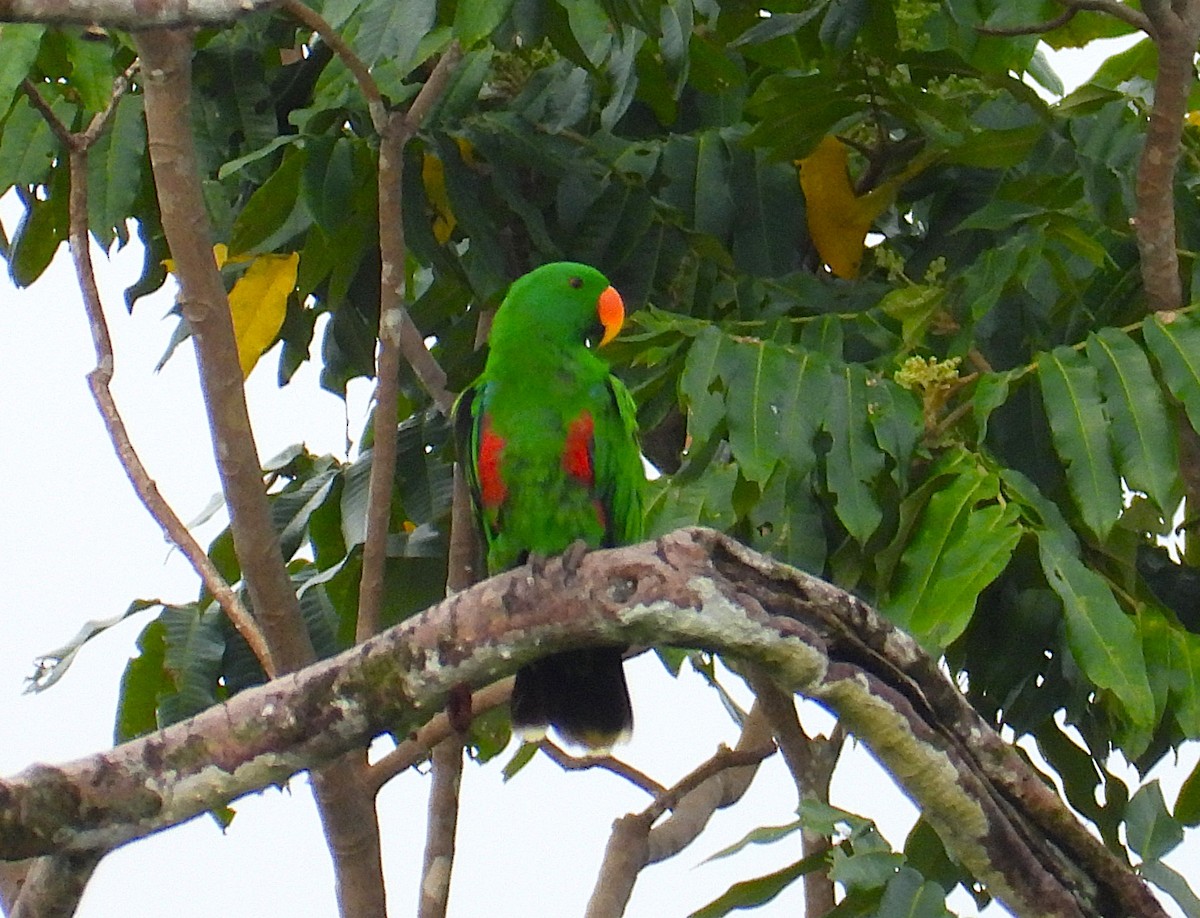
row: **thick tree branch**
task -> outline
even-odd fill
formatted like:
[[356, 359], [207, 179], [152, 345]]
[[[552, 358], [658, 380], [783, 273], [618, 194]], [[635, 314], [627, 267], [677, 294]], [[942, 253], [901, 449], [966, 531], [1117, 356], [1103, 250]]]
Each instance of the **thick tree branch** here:
[[301, 618], [295, 592], [286, 571], [276, 531], [272, 525], [256, 447], [246, 405], [228, 300], [212, 254], [212, 243], [190, 122], [192, 38], [186, 33], [162, 30], [137, 34], [137, 43], [143, 67], [148, 143], [164, 229], [176, 267], [182, 311], [193, 335], [218, 471], [229, 513], [234, 543], [255, 616], [264, 631], [278, 670], [286, 673], [313, 660], [313, 650]]
[[129, 30], [163, 28], [183, 26], [217, 26], [229, 23], [250, 13], [273, 6], [279, 0], [0, 0], [0, 21], [19, 22], [34, 22], [55, 25], [69, 24], [90, 25], [98, 24], [108, 27]]
[[461, 739], [456, 736], [439, 743], [433, 750], [432, 784], [428, 808], [428, 828], [424, 854], [418, 914], [419, 918], [442, 918], [446, 915], [454, 856], [464, 751]]
[[96, 851], [58, 853], [40, 858], [32, 866], [9, 918], [60, 918], [74, 914], [88, 882], [104, 852]]
[[1177, 248], [1176, 218], [1174, 202], [1176, 170], [1180, 154], [1182, 133], [1190, 93], [1196, 77], [1194, 60], [1200, 36], [1200, 1], [1185, 0], [1177, 4], [1159, 2], [1143, 4], [1144, 13], [1150, 20], [1158, 52], [1158, 65], [1153, 103], [1138, 171], [1136, 188], [1137, 208], [1134, 222], [1141, 261], [1141, 270], [1148, 308], [1154, 311], [1176, 310], [1184, 306]]
[[824, 703], [888, 766], [957, 859], [1020, 915], [1165, 914], [1145, 885], [1075, 818], [1049, 786], [993, 731], [917, 643], [855, 597], [707, 530], [683, 530], [650, 543], [592, 553], [567, 570], [556, 560], [535, 573], [526, 567], [492, 578], [340, 655], [241, 694], [195, 718], [100, 754], [61, 766], [35, 766], [0, 785], [0, 858], [9, 859], [117, 846], [335, 757], [387, 729], [405, 736], [442, 711], [450, 694], [461, 686], [480, 687], [547, 653], [595, 643], [666, 644], [704, 648], [759, 665], [786, 691], [798, 691]]

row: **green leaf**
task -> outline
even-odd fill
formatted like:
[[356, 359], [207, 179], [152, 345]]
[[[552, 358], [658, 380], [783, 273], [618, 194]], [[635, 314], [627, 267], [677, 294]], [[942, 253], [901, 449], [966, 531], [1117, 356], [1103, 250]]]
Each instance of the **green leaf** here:
[[1143, 877], [1171, 896], [1180, 907], [1186, 918], [1200, 918], [1200, 901], [1187, 879], [1176, 871], [1159, 861], [1151, 860], [1141, 864], [1137, 870]]
[[505, 19], [513, 5], [514, 0], [460, 0], [455, 11], [453, 27], [453, 34], [465, 49], [469, 49], [487, 37]]
[[882, 847], [872, 847], [859, 853], [856, 846], [855, 852], [849, 854], [841, 847], [837, 847], [832, 850], [832, 865], [830, 869], [830, 879], [843, 884], [849, 890], [860, 890], [884, 887], [902, 865], [904, 861], [903, 855]]
[[394, 62], [406, 71], [418, 62], [412, 59], [423, 36], [429, 32], [435, 21], [437, 3], [433, 0], [406, 0], [400, 3], [393, 0], [369, 0], [356, 10], [355, 19], [361, 23], [354, 35], [353, 46], [368, 67], [384, 60]]
[[158, 728], [157, 712], [159, 695], [169, 685], [164, 669], [165, 647], [165, 625], [157, 618], [142, 631], [137, 640], [139, 654], [129, 660], [121, 679], [114, 730], [114, 742], [118, 744], [154, 731]]
[[827, 864], [827, 851], [803, 859], [772, 873], [735, 884], [717, 899], [691, 914], [688, 918], [719, 918], [733, 911], [758, 907], [771, 901], [796, 880], [807, 873], [820, 869]]
[[198, 713], [218, 701], [218, 683], [226, 645], [223, 627], [224, 617], [218, 606], [213, 604], [202, 610], [194, 605], [165, 607], [158, 619], [164, 624], [165, 653], [162, 666], [173, 684], [174, 691], [165, 693], [159, 698], [158, 717], [160, 727], [177, 722]]
[[[42, 114], [33, 107], [26, 97], [20, 96], [13, 104], [7, 117], [0, 126], [0, 191], [5, 191], [13, 185], [30, 185], [44, 181], [59, 152], [59, 143]], [[73, 106], [61, 99], [56, 99], [50, 106], [59, 118], [70, 118]]]
[[895, 579], [882, 608], [886, 615], [936, 653], [963, 633], [974, 613], [979, 593], [1004, 570], [1025, 529], [1020, 525], [1018, 507], [1001, 499], [998, 477], [975, 466], [932, 493], [918, 521], [913, 535], [900, 560]]
[[502, 776], [504, 781], [510, 780], [531, 761], [537, 753], [539, 748], [536, 743], [522, 743], [516, 751], [512, 759], [502, 768]]
[[229, 251], [230, 257], [257, 252], [268, 252], [291, 240], [311, 224], [313, 218], [306, 207], [301, 189], [301, 182], [306, 157], [302, 149], [296, 146], [289, 146], [279, 167], [251, 196], [234, 222]]
[[879, 448], [870, 425], [868, 410], [870, 381], [866, 371], [859, 365], [848, 365], [832, 375], [832, 389], [824, 425], [832, 439], [826, 463], [826, 477], [829, 489], [836, 501], [835, 508], [838, 517], [851, 535], [861, 544], [865, 544], [882, 520], [882, 510], [874, 491], [874, 485], [885, 464], [884, 455]]
[[875, 918], [943, 918], [952, 918], [952, 913], [947, 910], [945, 904], [945, 891], [935, 882], [926, 880], [919, 872], [905, 865], [888, 882]]
[[838, 53], [845, 52], [853, 42], [866, 22], [870, 12], [871, 0], [831, 0], [828, 6], [828, 10], [820, 28], [820, 39], [823, 45]]
[[1133, 620], [1122, 611], [1106, 582], [1089, 568], [1052, 533], [1045, 531], [1038, 534], [1042, 568], [1051, 587], [1059, 595], [1064, 607], [1067, 643], [1081, 670], [1098, 687], [1111, 691], [1121, 703], [1129, 719], [1135, 726], [1148, 727], [1153, 723], [1154, 703], [1141, 646]]
[[279, 149], [296, 145], [302, 142], [300, 135], [290, 134], [285, 134], [275, 138], [263, 146], [243, 155], [222, 164], [217, 173], [217, 178], [223, 180], [244, 170], [246, 166], [268, 157]]
[[1103, 409], [1097, 370], [1070, 348], [1060, 347], [1041, 356], [1038, 369], [1044, 404], [1049, 419], [1053, 442], [1066, 467], [1068, 487], [1083, 521], [1089, 530], [1102, 540], [1106, 538], [1122, 509], [1120, 479], [1114, 464], [1108, 436], [1109, 420]]
[[[31, 198], [28, 203], [28, 207], [13, 236], [9, 257], [9, 270], [13, 283], [20, 287], [26, 287], [34, 283], [49, 266], [60, 244], [65, 240], [67, 219], [65, 202], [59, 195], [52, 193], [49, 199]], [[56, 177], [66, 178], [65, 172], [57, 172]]]
[[1112, 422], [1109, 435], [1118, 463], [1118, 470], [1132, 489], [1146, 492], [1165, 518], [1172, 516], [1182, 495], [1175, 435], [1159, 388], [1143, 350], [1119, 329], [1108, 327], [1088, 337], [1086, 348], [1087, 359], [1097, 369], [1105, 403], [1105, 409]]
[[1183, 841], [1183, 827], [1171, 817], [1167, 810], [1159, 783], [1156, 779], [1139, 788], [1130, 800], [1125, 812], [1126, 837], [1129, 848], [1145, 860], [1154, 860], [1162, 857], [1177, 847]]
[[162, 605], [160, 600], [135, 600], [122, 613], [107, 619], [88, 620], [68, 643], [35, 659], [35, 673], [27, 681], [25, 692], [40, 692], [52, 686], [63, 677], [79, 652], [88, 641], [118, 624], [135, 614]]
[[37, 57], [43, 35], [46, 29], [45, 25], [16, 23], [4, 23], [0, 28], [0, 99], [9, 100], [15, 95], [21, 83], [29, 74]]
[[136, 198], [142, 185], [142, 174], [146, 149], [146, 137], [142, 94], [125, 94], [118, 102], [109, 127], [91, 148], [88, 157], [88, 196], [89, 226], [102, 242], [111, 242], [114, 228], [120, 233], [124, 232], [126, 218], [134, 211]]
[[755, 25], [748, 29], [729, 44], [730, 48], [763, 43], [779, 37], [794, 34], [823, 12], [826, 3], [814, 3], [806, 11], [799, 13], [775, 13], [762, 19]]
[[702, 863], [706, 863], [727, 857], [744, 849], [750, 845], [769, 844], [791, 835], [806, 827], [802, 819], [784, 825], [759, 827], [752, 830], [737, 842], [720, 850], [706, 858]]
[[1158, 312], [1144, 319], [1142, 326], [1144, 340], [1159, 366], [1168, 389], [1181, 402], [1194, 429], [1200, 429], [1200, 321], [1189, 315], [1176, 315], [1172, 321], [1166, 321]]
[[339, 137], [331, 143], [318, 142], [309, 144], [301, 185], [307, 208], [321, 228], [332, 235], [353, 215], [351, 204], [352, 192], [355, 186], [353, 142], [349, 138]]
[[57, 33], [56, 38], [61, 41], [70, 66], [69, 84], [88, 112], [95, 113], [103, 111], [111, 101], [115, 74], [112, 62], [112, 48], [108, 42], [90, 40], [64, 30]]
[[1183, 783], [1175, 803], [1173, 814], [1176, 821], [1182, 825], [1192, 827], [1200, 826], [1200, 760]]
[[799, 474], [805, 474], [815, 466], [816, 459], [812, 441], [821, 421], [820, 410], [829, 388], [829, 373], [823, 358], [807, 352], [797, 354], [765, 342], [733, 343], [729, 355], [734, 359], [722, 361], [721, 374], [728, 387], [726, 405], [731, 447], [746, 478], [765, 483], [779, 459], [785, 459]]

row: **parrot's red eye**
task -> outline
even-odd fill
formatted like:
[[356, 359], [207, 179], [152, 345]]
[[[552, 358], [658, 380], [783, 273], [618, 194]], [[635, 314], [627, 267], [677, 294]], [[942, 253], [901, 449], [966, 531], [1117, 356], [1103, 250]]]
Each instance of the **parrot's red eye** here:
[[569, 279], [569, 285], [575, 289], [579, 289], [583, 286], [583, 282], [581, 278], [577, 276], [574, 276]]

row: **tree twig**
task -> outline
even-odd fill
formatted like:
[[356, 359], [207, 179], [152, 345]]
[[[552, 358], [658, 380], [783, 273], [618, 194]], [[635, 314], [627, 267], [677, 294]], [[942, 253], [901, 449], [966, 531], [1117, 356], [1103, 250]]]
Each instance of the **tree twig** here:
[[388, 116], [381, 92], [369, 69], [337, 31], [317, 12], [298, 0], [283, 0], [279, 8], [316, 33], [342, 62], [351, 73], [367, 101], [369, 113], [377, 132], [381, 133]]
[[597, 755], [573, 756], [549, 740], [543, 738], [538, 744], [538, 748], [564, 770], [586, 770], [596, 768], [606, 770], [628, 781], [655, 798], [665, 797], [669, 790], [638, 769], [611, 755]]
[[186, 557], [214, 599], [246, 641], [269, 677], [275, 675], [275, 665], [263, 634], [239, 598], [161, 494], [134, 448], [110, 388], [115, 370], [115, 356], [92, 263], [88, 227], [88, 150], [105, 128], [139, 64], [135, 61], [115, 82], [110, 102], [104, 110], [94, 116], [84, 132], [74, 133], [66, 127], [27, 78], [21, 87], [67, 150], [70, 187], [68, 210], [68, 240], [96, 355], [96, 366], [87, 376], [88, 385], [118, 459], [140, 500], [168, 538]]
[[[796, 785], [798, 800], [811, 799], [828, 805], [832, 776], [845, 741], [845, 732], [839, 720], [828, 739], [808, 736], [799, 721], [792, 696], [785, 692], [767, 675], [756, 667], [747, 667], [744, 676], [754, 692], [770, 725], [772, 733]], [[834, 885], [826, 870], [815, 870], [804, 874], [805, 911], [808, 918], [818, 918], [828, 913], [835, 906]], [[832, 840], [804, 826], [801, 831], [802, 857], [807, 857], [828, 850]]]
[[[443, 712], [435, 716], [370, 767], [367, 780], [375, 793], [387, 782], [403, 771], [430, 759], [432, 751], [439, 743], [453, 736], [455, 729], [448, 714]], [[508, 702], [511, 695], [514, 679], [510, 677], [498, 681], [474, 693], [472, 697], [472, 707], [476, 716]]]
[[[596, 883], [585, 913], [586, 918], [617, 918], [624, 914], [640, 871], [645, 867], [674, 855], [693, 841], [707, 825], [714, 812], [739, 800], [748, 788], [762, 760], [775, 752], [765, 718], [757, 704], [747, 717], [735, 750], [722, 747], [709, 759], [655, 799], [644, 811], [624, 816], [615, 821]], [[655, 822], [669, 809], [672, 817], [656, 827]]]

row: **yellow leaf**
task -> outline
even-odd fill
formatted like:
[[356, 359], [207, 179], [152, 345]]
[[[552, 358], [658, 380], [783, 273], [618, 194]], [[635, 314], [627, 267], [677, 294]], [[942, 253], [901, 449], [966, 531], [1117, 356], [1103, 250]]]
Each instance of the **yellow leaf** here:
[[[445, 169], [442, 160], [432, 152], [424, 152], [422, 164], [422, 179], [428, 199], [434, 210], [433, 231], [435, 238], [439, 244], [445, 244], [451, 237], [456, 226], [456, 219], [452, 210], [445, 180]], [[475, 161], [473, 148], [469, 142], [462, 138], [454, 138], [464, 161], [469, 165], [473, 165]]]
[[805, 197], [809, 233], [822, 260], [838, 278], [851, 279], [857, 277], [863, 256], [866, 237], [873, 223], [893, 202], [901, 186], [928, 166], [940, 154], [928, 151], [919, 155], [902, 171], [863, 195], [855, 195], [848, 168], [848, 147], [833, 135], [826, 135], [808, 157], [798, 161], [800, 185]]
[[[295, 287], [299, 260], [298, 252], [285, 255], [268, 254], [255, 257], [246, 271], [235, 283], [228, 296], [243, 377], [247, 377], [265, 350], [273, 344], [283, 323], [286, 312], [287, 299]], [[223, 259], [222, 253], [217, 255], [219, 264]]]
[[452, 236], [456, 223], [456, 219], [451, 209], [449, 198], [445, 183], [444, 165], [438, 157], [426, 151], [422, 164], [422, 178], [428, 199], [434, 210], [433, 233], [438, 244], [445, 244]]

